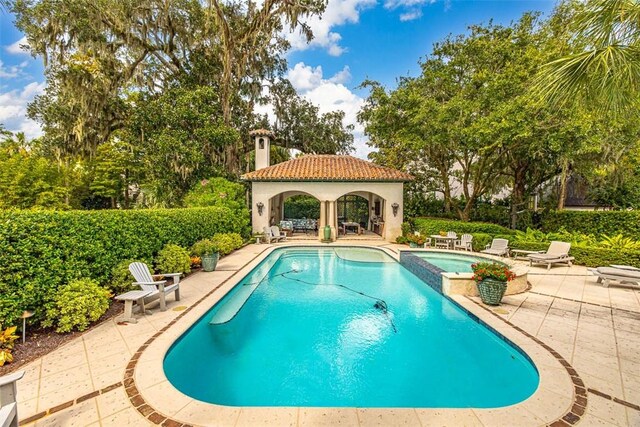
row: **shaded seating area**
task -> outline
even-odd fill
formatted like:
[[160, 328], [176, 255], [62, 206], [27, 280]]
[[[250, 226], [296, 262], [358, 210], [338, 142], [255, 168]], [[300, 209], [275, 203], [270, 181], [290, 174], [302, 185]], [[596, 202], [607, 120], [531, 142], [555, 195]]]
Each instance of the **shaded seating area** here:
[[280, 222], [281, 228], [284, 228], [282, 223], [290, 223], [292, 233], [302, 233], [309, 234], [317, 231], [318, 229], [317, 220], [308, 218], [291, 218]]

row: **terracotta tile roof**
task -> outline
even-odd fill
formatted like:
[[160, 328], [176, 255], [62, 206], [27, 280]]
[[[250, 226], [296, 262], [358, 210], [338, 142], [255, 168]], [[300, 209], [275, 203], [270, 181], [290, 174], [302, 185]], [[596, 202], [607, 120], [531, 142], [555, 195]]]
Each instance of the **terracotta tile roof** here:
[[371, 163], [367, 161], [346, 155], [306, 155], [301, 157], [264, 168], [243, 175], [242, 179], [249, 181], [394, 181], [398, 182], [414, 180], [413, 176], [403, 172]]
[[272, 131], [264, 129], [256, 129], [249, 132], [250, 137], [251, 136], [268, 136], [273, 138], [274, 137], [274, 133]]

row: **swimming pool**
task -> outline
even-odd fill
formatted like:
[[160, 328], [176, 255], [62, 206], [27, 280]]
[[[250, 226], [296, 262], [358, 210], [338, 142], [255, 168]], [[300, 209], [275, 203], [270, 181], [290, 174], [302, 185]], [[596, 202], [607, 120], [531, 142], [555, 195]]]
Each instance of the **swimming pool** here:
[[175, 342], [166, 354], [163, 366], [167, 378], [181, 392], [201, 401], [233, 406], [434, 407], [499, 407], [521, 402], [536, 390], [539, 380], [536, 368], [520, 351], [474, 320], [455, 304], [434, 291], [384, 252], [374, 249], [318, 248], [281, 248], [273, 252]]
[[478, 262], [494, 261], [487, 258], [460, 253], [423, 251], [411, 251], [412, 254], [440, 268], [446, 272], [471, 273], [473, 272], [471, 265]]

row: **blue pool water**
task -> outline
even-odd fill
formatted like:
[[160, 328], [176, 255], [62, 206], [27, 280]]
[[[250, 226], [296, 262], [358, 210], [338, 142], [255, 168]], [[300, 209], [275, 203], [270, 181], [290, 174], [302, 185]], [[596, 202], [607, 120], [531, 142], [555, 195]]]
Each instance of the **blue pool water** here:
[[416, 256], [423, 259], [447, 272], [469, 273], [473, 272], [471, 265], [478, 262], [487, 261], [493, 261], [486, 258], [470, 255], [460, 253], [412, 251], [411, 253]]
[[517, 403], [529, 397], [537, 388], [539, 379], [535, 366], [517, 350], [471, 318], [453, 303], [436, 292], [390, 257], [376, 249], [284, 248], [273, 252], [226, 296], [203, 316], [171, 347], [164, 360], [165, 375], [176, 388], [195, 399], [218, 404], [237, 406], [428, 407], [498, 407]]

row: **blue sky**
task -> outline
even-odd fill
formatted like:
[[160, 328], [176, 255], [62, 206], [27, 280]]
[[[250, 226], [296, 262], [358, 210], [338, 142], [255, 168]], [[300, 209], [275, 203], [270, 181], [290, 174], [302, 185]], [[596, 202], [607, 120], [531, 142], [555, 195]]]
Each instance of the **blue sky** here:
[[[435, 0], [330, 0], [323, 18], [309, 21], [316, 38], [308, 45], [296, 34], [288, 35], [294, 48], [288, 53], [289, 69], [288, 76], [300, 94], [321, 107], [321, 111], [344, 109], [347, 123], [355, 123], [355, 116], [367, 92], [356, 88], [365, 79], [375, 79], [391, 89], [399, 76], [416, 76], [419, 72], [418, 61], [429, 54], [434, 43], [450, 34], [464, 33], [468, 25], [492, 21], [505, 24], [518, 19], [525, 11], [540, 11], [548, 16], [555, 4], [555, 0], [483, 0], [479, 1]], [[31, 138], [39, 134], [39, 126], [25, 117], [27, 103], [45, 88], [42, 61], [20, 51], [18, 44], [23, 35], [13, 26], [13, 16], [2, 10], [0, 14], [0, 120], [9, 130], [24, 131]], [[356, 128], [356, 155], [364, 158], [369, 151], [361, 127]]]

